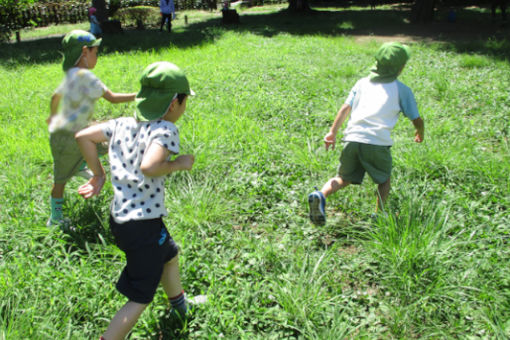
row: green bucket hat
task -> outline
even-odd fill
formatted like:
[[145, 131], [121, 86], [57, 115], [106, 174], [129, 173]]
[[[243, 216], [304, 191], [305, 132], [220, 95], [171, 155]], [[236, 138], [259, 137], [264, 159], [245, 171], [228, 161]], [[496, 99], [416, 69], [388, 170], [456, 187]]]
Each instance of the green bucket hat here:
[[180, 94], [194, 95], [195, 94], [190, 88], [189, 83], [185, 75], [181, 69], [175, 65], [169, 62], [155, 62], [145, 68], [140, 79], [141, 87], [135, 98], [136, 104], [136, 110], [135, 115], [138, 121], [149, 121], [161, 118], [167, 111], [175, 95]]
[[79, 59], [81, 55], [83, 46], [92, 47], [100, 45], [102, 39], [98, 39], [92, 34], [86, 31], [80, 30], [73, 30], [65, 35], [62, 41], [62, 46], [64, 58], [63, 62], [63, 66], [64, 72], [75, 66]]
[[390, 42], [382, 45], [375, 56], [376, 64], [371, 68], [369, 77], [371, 81], [381, 83], [386, 83], [394, 81], [403, 67], [409, 59], [410, 55], [409, 47], [405, 45], [395, 42]]

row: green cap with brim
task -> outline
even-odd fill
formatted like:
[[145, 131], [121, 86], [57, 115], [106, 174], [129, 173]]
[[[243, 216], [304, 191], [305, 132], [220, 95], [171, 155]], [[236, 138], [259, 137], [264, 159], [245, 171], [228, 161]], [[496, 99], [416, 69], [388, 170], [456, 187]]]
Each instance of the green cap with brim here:
[[89, 32], [81, 30], [73, 30], [64, 36], [62, 42], [63, 56], [64, 54], [63, 67], [64, 71], [68, 70], [77, 64], [82, 53], [83, 46], [92, 47], [101, 45], [101, 39], [97, 39], [94, 35]]
[[405, 45], [395, 42], [390, 42], [382, 45], [375, 56], [376, 64], [371, 68], [369, 77], [371, 81], [381, 83], [386, 83], [394, 81], [398, 76], [403, 67], [404, 67], [410, 56], [409, 47]]
[[145, 68], [140, 79], [141, 87], [135, 98], [136, 104], [136, 110], [135, 114], [138, 121], [149, 121], [156, 120], [165, 115], [170, 105], [172, 100], [176, 94], [183, 94], [192, 95], [196, 94], [190, 88], [189, 83], [185, 75], [181, 69], [175, 65], [169, 62], [155, 62]]

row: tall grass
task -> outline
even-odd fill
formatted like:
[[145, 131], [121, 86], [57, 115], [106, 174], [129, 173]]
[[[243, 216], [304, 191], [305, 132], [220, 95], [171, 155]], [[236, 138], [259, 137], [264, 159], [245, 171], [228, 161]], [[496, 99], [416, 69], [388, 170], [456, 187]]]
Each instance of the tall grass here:
[[[348, 27], [369, 26], [370, 11], [351, 13], [350, 24], [338, 29], [338, 22], [346, 18], [345, 11], [323, 11], [310, 18], [289, 16], [268, 10], [243, 11], [242, 26], [222, 27], [216, 14], [199, 13], [189, 26], [178, 23], [172, 36], [150, 31], [105, 37], [95, 73], [114, 92], [137, 91], [140, 72], [152, 61], [169, 60], [184, 68], [197, 95], [188, 101], [188, 110], [179, 122], [183, 152], [197, 155], [193, 172], [174, 174], [167, 179], [167, 225], [180, 246], [182, 283], [189, 295], [207, 293], [209, 300], [182, 329], [171, 322], [164, 294], [160, 290], [132, 332], [130, 339], [215, 338], [239, 339], [440, 338], [506, 338], [510, 336], [510, 258], [508, 248], [510, 217], [509, 145], [508, 40], [434, 43], [411, 42], [412, 56], [400, 79], [413, 89], [426, 124], [426, 140], [421, 146], [413, 142], [413, 126], [402, 117], [394, 132], [392, 192], [388, 203], [388, 215], [370, 219], [375, 203], [374, 186], [368, 178], [362, 186], [349, 187], [328, 199], [328, 225], [317, 229], [308, 222], [306, 194], [335, 174], [341, 144], [332, 152], [325, 151], [321, 140], [355, 81], [367, 73], [379, 44], [376, 40], [361, 42], [345, 34]], [[113, 288], [124, 263], [123, 255], [114, 245], [108, 227], [108, 205], [113, 193], [108, 183], [100, 197], [84, 202], [75, 191], [81, 180], [73, 179], [67, 186], [65, 211], [77, 228], [71, 235], [44, 226], [48, 215], [52, 168], [46, 124], [50, 96], [63, 77], [58, 53], [59, 39], [50, 38], [35, 44], [5, 45], [0, 55], [0, 113], [2, 120], [0, 154], [0, 208], [0, 339], [96, 339], [125, 300]], [[133, 114], [134, 104], [112, 105], [100, 99], [95, 117], [100, 120]], [[373, 24], [403, 25], [399, 12], [378, 12]]]

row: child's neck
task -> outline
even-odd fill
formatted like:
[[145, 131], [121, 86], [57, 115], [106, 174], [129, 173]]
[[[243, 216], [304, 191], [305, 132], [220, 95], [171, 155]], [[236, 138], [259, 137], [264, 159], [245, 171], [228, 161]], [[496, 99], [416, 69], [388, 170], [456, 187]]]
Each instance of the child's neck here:
[[85, 59], [84, 58], [80, 58], [80, 61], [74, 66], [82, 69], [91, 69], [88, 66], [88, 65]]

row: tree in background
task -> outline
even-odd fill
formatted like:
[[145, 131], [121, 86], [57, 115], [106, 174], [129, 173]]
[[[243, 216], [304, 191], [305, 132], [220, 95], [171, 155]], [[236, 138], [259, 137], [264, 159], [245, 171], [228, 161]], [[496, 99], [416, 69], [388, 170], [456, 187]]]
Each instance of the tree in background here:
[[428, 22], [432, 21], [434, 14], [435, 0], [415, 0], [412, 10], [411, 15], [411, 21], [417, 23], [421, 23]]
[[99, 22], [103, 22], [108, 20], [108, 13], [106, 8], [106, 4], [105, 0], [92, 0], [92, 7], [96, 8], [96, 16]]
[[19, 35], [19, 31], [22, 27], [21, 20], [21, 11], [26, 8], [30, 5], [37, 1], [34, 0], [0, 0], [0, 41], [9, 41], [12, 32], [16, 31], [17, 42], [20, 40]]
[[289, 0], [289, 5], [288, 10], [289, 10], [293, 12], [305, 12], [310, 10], [309, 1], [307, 0]]

